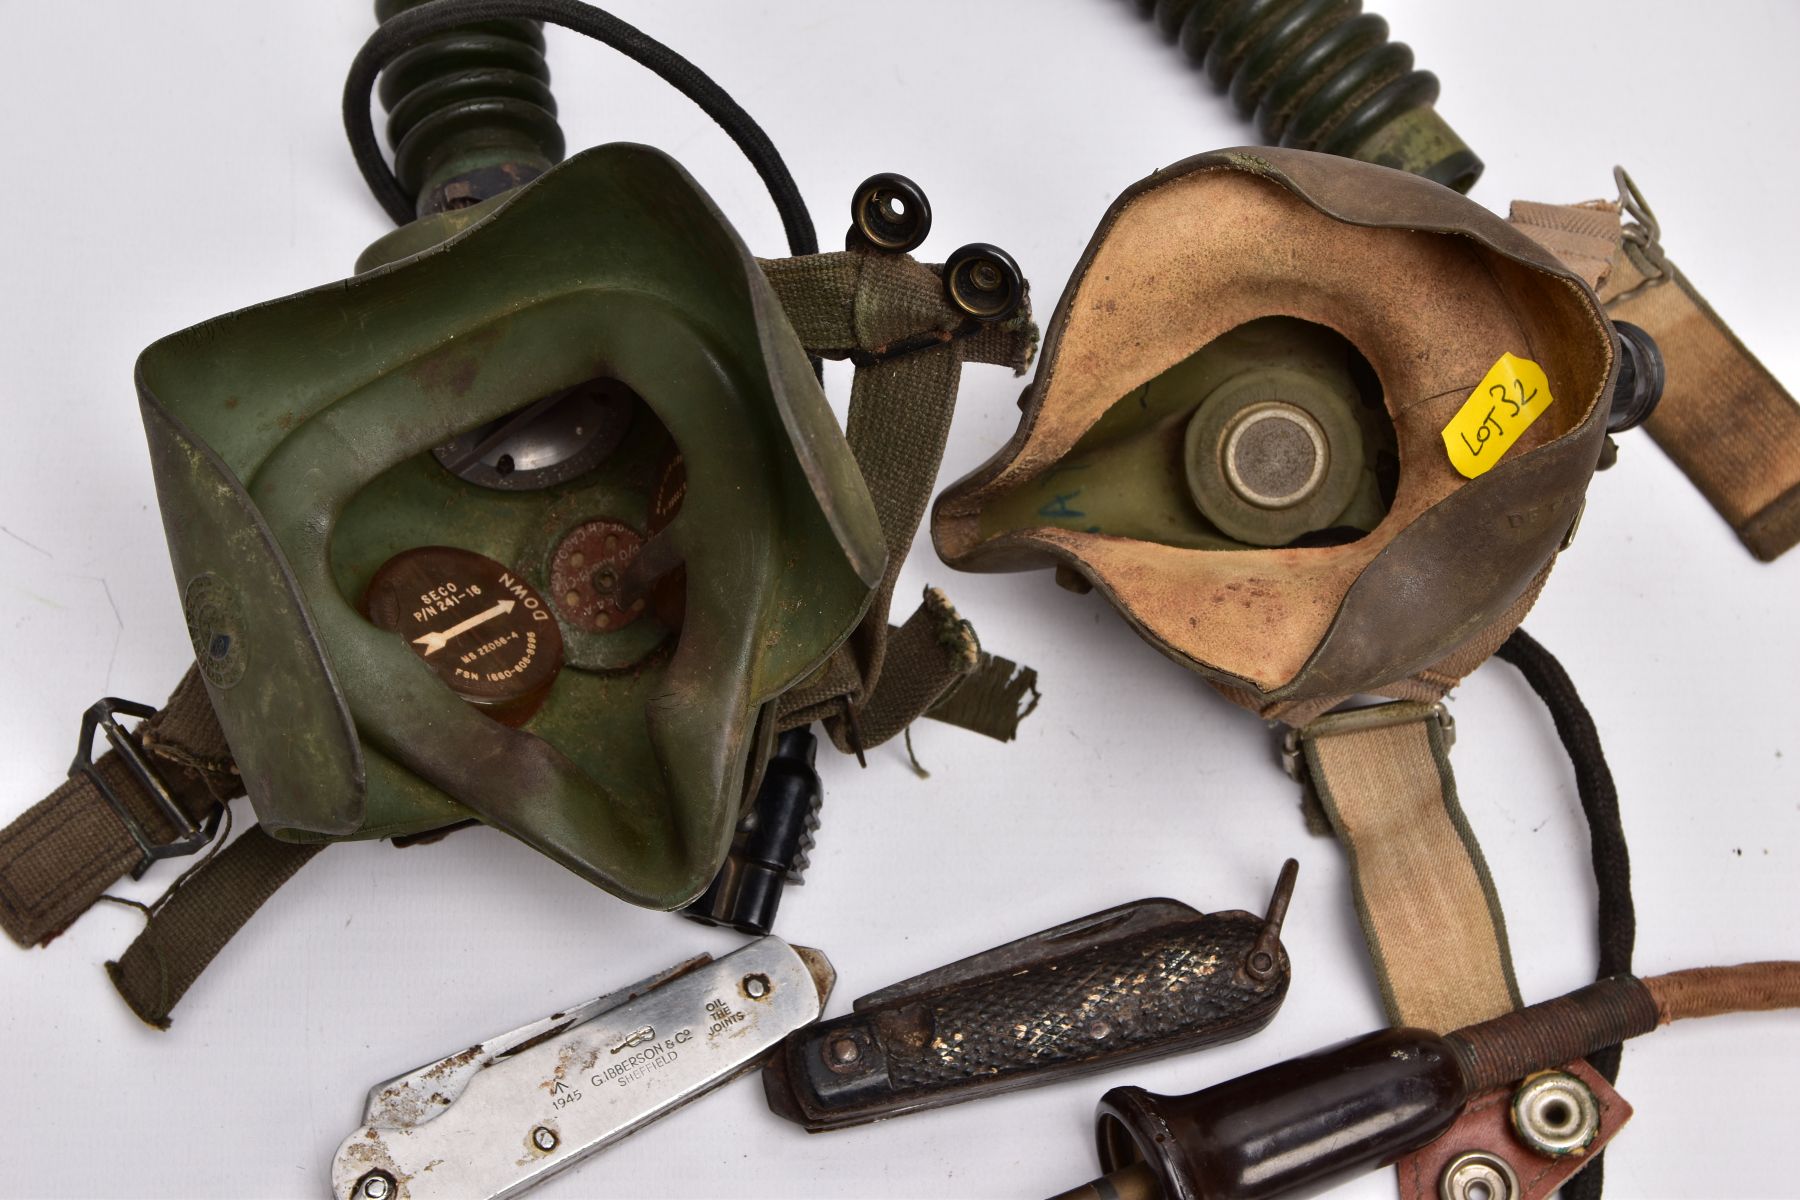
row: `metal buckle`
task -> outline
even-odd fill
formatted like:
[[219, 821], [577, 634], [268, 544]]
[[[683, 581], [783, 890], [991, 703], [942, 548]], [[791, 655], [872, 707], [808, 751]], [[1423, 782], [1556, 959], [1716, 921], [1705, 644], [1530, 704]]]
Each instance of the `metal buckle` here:
[[[1394, 712], [1393, 708], [1409, 702], [1388, 702], [1360, 708], [1336, 710], [1327, 717], [1361, 715], [1353, 718], [1359, 726], [1366, 728], [1402, 723], [1415, 719], [1411, 712]], [[1306, 767], [1302, 751], [1300, 727], [1289, 727], [1282, 741], [1281, 760], [1284, 771], [1292, 779], [1308, 788], [1312, 786], [1311, 772]], [[1432, 705], [1432, 714], [1441, 728], [1446, 753], [1454, 746], [1456, 739], [1456, 726], [1454, 718], [1442, 701]]]
[[1283, 737], [1280, 752], [1281, 765], [1286, 775], [1296, 782], [1304, 784], [1309, 782], [1309, 773], [1305, 772], [1300, 744], [1299, 728], [1290, 726]]
[[[117, 713], [143, 720], [156, 714], [154, 707], [114, 697], [106, 697], [93, 704], [84, 714], [76, 753], [68, 776], [85, 775], [114, 810], [144, 856], [131, 872], [132, 879], [140, 879], [155, 861], [194, 854], [214, 838], [224, 811], [221, 805], [203, 826], [196, 825], [175, 801], [172, 793], [134, 742], [114, 718]], [[178, 833], [177, 839], [163, 844], [155, 843], [135, 816], [95, 766], [92, 756], [93, 736], [97, 729], [103, 733], [112, 748]]]

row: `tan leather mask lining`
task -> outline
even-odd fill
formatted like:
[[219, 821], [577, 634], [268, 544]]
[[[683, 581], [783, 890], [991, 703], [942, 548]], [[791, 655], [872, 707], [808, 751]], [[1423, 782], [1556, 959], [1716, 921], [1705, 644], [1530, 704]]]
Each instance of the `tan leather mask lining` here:
[[1280, 184], [1250, 173], [1211, 167], [1145, 190], [1120, 212], [1082, 275], [1027, 411], [1028, 427], [1013, 459], [975, 491], [947, 495], [939, 509], [939, 540], [946, 557], [957, 560], [983, 540], [978, 516], [988, 501], [1053, 467], [1113, 403], [1226, 332], [1259, 316], [1288, 315], [1328, 326], [1352, 341], [1376, 369], [1398, 436], [1402, 475], [1393, 507], [1371, 535], [1343, 546], [1291, 550], [1206, 551], [1051, 527], [1003, 531], [1006, 540], [1035, 544], [1076, 562], [1151, 638], [1175, 653], [1271, 690], [1292, 679], [1321, 641], [1351, 583], [1404, 526], [1466, 483], [1445, 456], [1440, 430], [1503, 351], [1531, 358], [1545, 368], [1557, 401], [1508, 454], [1514, 458], [1575, 428], [1591, 409], [1610, 365], [1578, 286], [1451, 234], [1349, 225], [1322, 213]]

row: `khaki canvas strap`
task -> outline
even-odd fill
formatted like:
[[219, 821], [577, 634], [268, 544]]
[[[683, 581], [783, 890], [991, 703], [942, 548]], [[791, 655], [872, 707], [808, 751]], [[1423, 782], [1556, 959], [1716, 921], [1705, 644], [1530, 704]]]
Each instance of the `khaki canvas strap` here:
[[[877, 509], [888, 553], [884, 573], [863, 622], [819, 673], [782, 699], [780, 724], [784, 729], [819, 720], [838, 749], [857, 753], [889, 740], [921, 715], [942, 718], [1007, 741], [1030, 706], [1022, 698], [1034, 692], [1035, 674], [982, 652], [973, 631], [934, 588], [914, 616], [897, 628], [889, 623], [895, 585], [933, 491], [950, 428], [963, 362], [1004, 364], [1022, 373], [1035, 347], [1036, 331], [1025, 314], [992, 326], [974, 322], [946, 301], [939, 270], [902, 255], [846, 251], [761, 264], [804, 346], [822, 357], [848, 359], [857, 364], [845, 435]], [[974, 689], [962, 703], [954, 702], [964, 688]]]
[[1349, 857], [1356, 904], [1391, 1022], [1443, 1032], [1508, 1012], [1520, 1004], [1502, 912], [1487, 867], [1459, 804], [1448, 758], [1451, 725], [1440, 705], [1400, 702], [1326, 715], [1292, 732], [1293, 768], [1306, 779]]
[[1800, 405], [1746, 348], [1661, 250], [1652, 231], [1633, 225], [1644, 234], [1626, 239], [1622, 258], [1601, 294], [1611, 316], [1640, 325], [1656, 339], [1667, 364], [1663, 398], [1645, 428], [1720, 514], [1757, 559], [1771, 562], [1800, 542]]
[[1601, 201], [1562, 205], [1520, 200], [1512, 203], [1508, 220], [1553, 253], [1567, 267], [1579, 275], [1592, 287], [1598, 289], [1612, 269], [1623, 240], [1618, 205]]
[[277, 841], [256, 825], [190, 871], [150, 909], [148, 924], [119, 960], [106, 964], [109, 976], [134, 1013], [151, 1026], [167, 1029], [172, 1009], [215, 956], [267, 899], [325, 846]]
[[[124, 737], [123, 749], [110, 749], [85, 770], [74, 770], [67, 781], [0, 832], [0, 926], [17, 944], [28, 946], [48, 942], [91, 907], [110, 886], [148, 861], [144, 843], [155, 849], [177, 843], [184, 833], [140, 771], [150, 771], [191, 831], [215, 820], [223, 804], [243, 790], [199, 675], [190, 669], [165, 706]], [[77, 765], [87, 757], [84, 745]]]
[[[1633, 182], [1622, 170], [1617, 172], [1622, 201], [1561, 205], [1515, 202], [1510, 219], [1594, 285], [1610, 316], [1642, 327], [1656, 340], [1666, 364], [1663, 398], [1645, 428], [1760, 561], [1773, 561], [1800, 541], [1800, 405], [1748, 350], [1661, 249], [1659, 224]], [[1621, 211], [1632, 220], [1621, 225]]]

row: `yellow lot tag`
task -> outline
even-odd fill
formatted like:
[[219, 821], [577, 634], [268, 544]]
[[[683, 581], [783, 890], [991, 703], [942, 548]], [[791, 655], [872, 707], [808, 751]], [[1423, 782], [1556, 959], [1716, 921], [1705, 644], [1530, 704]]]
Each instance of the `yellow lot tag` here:
[[1473, 479], [1490, 469], [1553, 401], [1546, 374], [1537, 363], [1508, 353], [1503, 353], [1441, 432], [1451, 463], [1463, 476]]

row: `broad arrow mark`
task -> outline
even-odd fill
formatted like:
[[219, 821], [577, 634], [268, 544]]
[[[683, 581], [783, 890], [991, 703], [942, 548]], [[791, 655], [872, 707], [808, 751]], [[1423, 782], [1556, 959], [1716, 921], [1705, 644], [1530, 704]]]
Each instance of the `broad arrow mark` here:
[[414, 639], [415, 644], [425, 645], [424, 656], [429, 656], [444, 648], [449, 641], [497, 616], [509, 613], [515, 608], [515, 601], [509, 599], [498, 602], [491, 607], [443, 631], [433, 631]]

